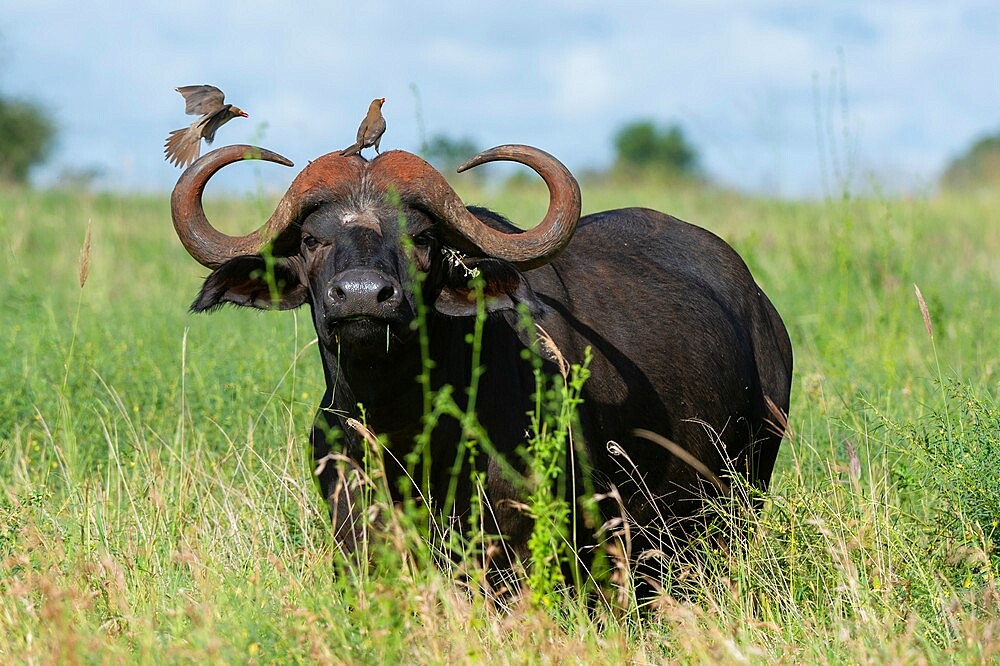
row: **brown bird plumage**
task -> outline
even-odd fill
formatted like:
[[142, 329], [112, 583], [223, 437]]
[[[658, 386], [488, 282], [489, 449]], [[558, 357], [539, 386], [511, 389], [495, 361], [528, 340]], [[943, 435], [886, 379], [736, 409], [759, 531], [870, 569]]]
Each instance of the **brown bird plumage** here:
[[218, 128], [235, 117], [249, 117], [243, 110], [231, 104], [224, 104], [224, 93], [219, 89], [210, 85], [180, 86], [175, 90], [185, 98], [185, 114], [201, 116], [188, 127], [172, 131], [167, 138], [164, 151], [168, 162], [185, 168], [198, 157], [200, 150], [200, 141], [203, 137], [210, 145]]
[[356, 143], [340, 152], [342, 156], [357, 154], [365, 148], [373, 146], [378, 154], [380, 140], [386, 129], [386, 122], [381, 112], [381, 108], [386, 98], [376, 98], [371, 102], [367, 114], [358, 129]]

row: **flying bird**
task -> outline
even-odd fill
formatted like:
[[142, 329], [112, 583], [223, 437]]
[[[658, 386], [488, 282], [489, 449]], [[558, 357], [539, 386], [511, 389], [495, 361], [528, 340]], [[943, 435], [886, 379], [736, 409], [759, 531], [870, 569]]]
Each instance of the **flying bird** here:
[[211, 145], [217, 129], [234, 117], [248, 117], [247, 113], [233, 105], [224, 103], [224, 93], [216, 87], [209, 85], [180, 86], [175, 90], [185, 98], [185, 114], [201, 116], [188, 127], [172, 131], [166, 139], [164, 151], [168, 162], [185, 168], [198, 157], [200, 150], [200, 140], [204, 138]]
[[386, 129], [386, 122], [381, 112], [381, 108], [386, 98], [376, 98], [371, 102], [367, 114], [358, 129], [356, 143], [342, 151], [340, 155], [345, 156], [357, 154], [365, 148], [373, 146], [379, 154], [379, 142]]

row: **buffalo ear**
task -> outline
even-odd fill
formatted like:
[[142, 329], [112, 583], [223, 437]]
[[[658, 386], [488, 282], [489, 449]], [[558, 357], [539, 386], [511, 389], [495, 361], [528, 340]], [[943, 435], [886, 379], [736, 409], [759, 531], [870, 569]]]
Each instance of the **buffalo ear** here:
[[486, 301], [486, 311], [491, 313], [498, 312], [516, 312], [519, 304], [525, 305], [533, 316], [537, 316], [542, 310], [542, 304], [522, 274], [511, 263], [491, 258], [482, 259], [466, 259], [463, 265], [451, 270], [444, 286], [434, 302], [434, 308], [439, 312], [448, 316], [465, 317], [476, 315], [476, 291], [470, 284], [472, 277], [466, 272], [478, 270], [484, 282], [483, 290]]
[[260, 309], [291, 309], [301, 306], [308, 299], [308, 289], [301, 277], [301, 264], [295, 257], [276, 259], [269, 268], [261, 255], [237, 257], [226, 262], [207, 277], [199, 293], [190, 308], [193, 313], [215, 310], [226, 303]]

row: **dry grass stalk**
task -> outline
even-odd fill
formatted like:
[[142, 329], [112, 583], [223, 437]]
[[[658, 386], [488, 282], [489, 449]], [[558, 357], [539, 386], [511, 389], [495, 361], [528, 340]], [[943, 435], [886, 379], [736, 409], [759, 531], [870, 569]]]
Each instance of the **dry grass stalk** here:
[[642, 429], [635, 429], [634, 434], [658, 444], [685, 463], [712, 483], [724, 494], [729, 494], [730, 490], [729, 486], [702, 462], [689, 452], [674, 442], [654, 432]]
[[926, 303], [918, 286], [914, 283], [914, 288], [926, 330], [930, 338], [933, 339], [934, 335], [928, 309]]
[[782, 410], [769, 396], [765, 396], [765, 403], [768, 410], [773, 418], [765, 419], [765, 422], [771, 432], [777, 436], [787, 438], [791, 441], [791, 434], [788, 428], [788, 420], [787, 413]]
[[82, 290], [87, 280], [89, 274], [91, 250], [91, 220], [88, 220], [84, 245], [81, 251], [80, 267], [79, 272], [79, 282]]
[[569, 372], [569, 364], [551, 336], [541, 325], [536, 323], [536, 328], [541, 349], [546, 356], [552, 361], [556, 363], [563, 378], [564, 382], [568, 380]]
[[376, 436], [366, 425], [353, 418], [346, 419], [346, 424], [362, 436], [372, 449], [376, 451], [380, 450], [380, 445]]
[[845, 439], [844, 441], [848, 455], [849, 465], [849, 473], [852, 481], [860, 479], [861, 473], [861, 464], [859, 455], [856, 449], [850, 440]]

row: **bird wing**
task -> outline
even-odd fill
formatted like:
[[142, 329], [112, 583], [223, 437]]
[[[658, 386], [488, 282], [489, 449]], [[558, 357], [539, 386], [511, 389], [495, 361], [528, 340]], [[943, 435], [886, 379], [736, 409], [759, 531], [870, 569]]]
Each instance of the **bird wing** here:
[[380, 113], [366, 128], [366, 133], [364, 138], [364, 142], [369, 145], [378, 140], [386, 130], [386, 122]]
[[198, 123], [200, 127], [200, 134], [208, 143], [212, 143], [216, 132], [221, 126], [230, 120], [235, 117], [230, 110], [232, 105], [226, 105], [209, 115], [207, 115], [203, 120]]
[[215, 86], [205, 85], [182, 86], [175, 89], [185, 98], [185, 113], [192, 115], [205, 115], [219, 110], [224, 104], [224, 93]]

